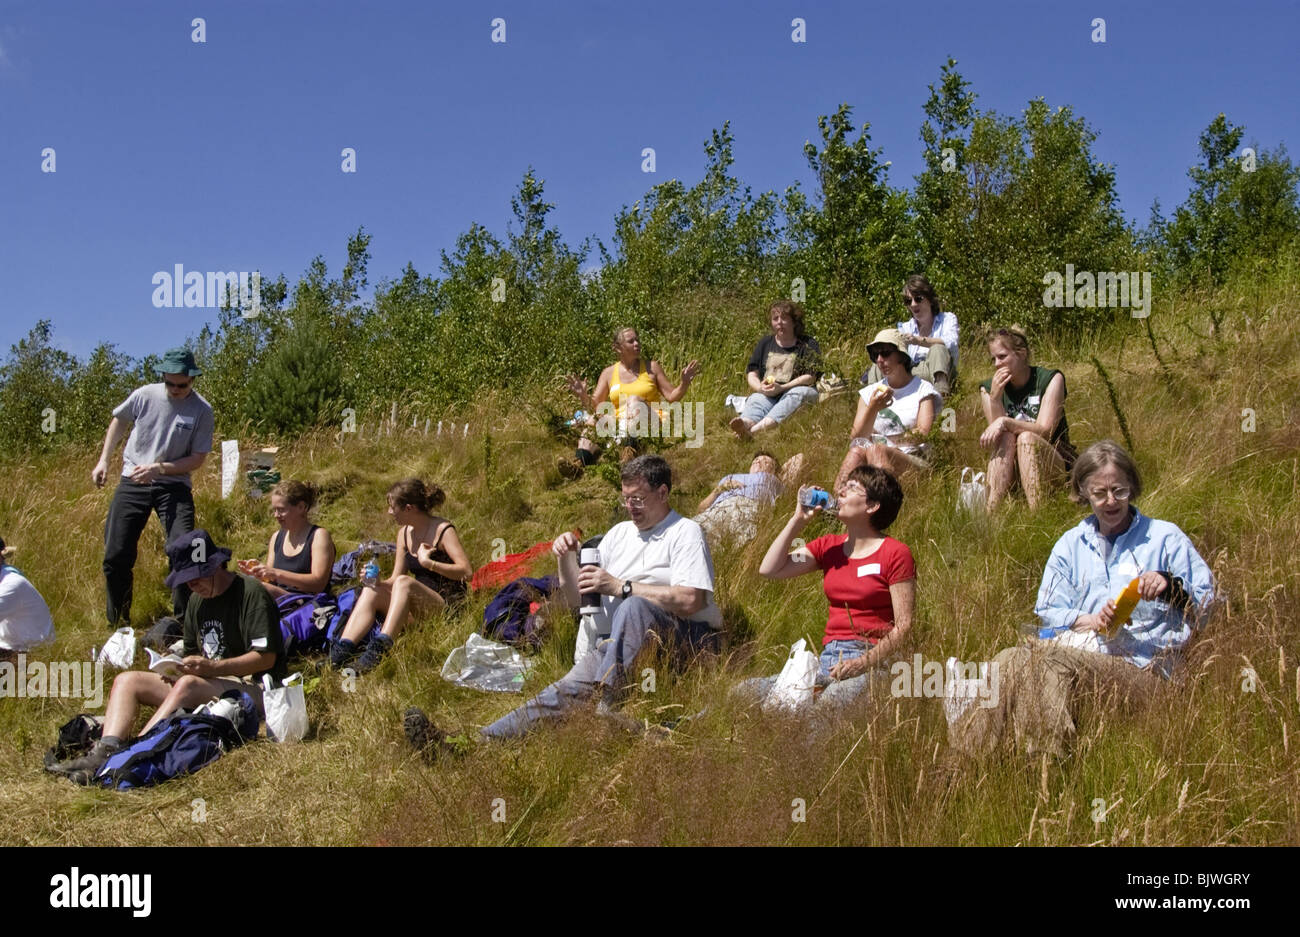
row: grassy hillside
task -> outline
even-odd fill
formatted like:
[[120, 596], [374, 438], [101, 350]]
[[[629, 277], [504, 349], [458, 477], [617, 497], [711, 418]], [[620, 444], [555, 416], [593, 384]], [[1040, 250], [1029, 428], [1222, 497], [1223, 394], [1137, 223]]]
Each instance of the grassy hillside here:
[[[463, 691], [439, 679], [442, 660], [481, 623], [482, 595], [453, 621], [429, 620], [412, 628], [377, 672], [348, 692], [328, 669], [308, 699], [314, 732], [302, 746], [248, 746], [188, 779], [129, 795], [82, 790], [40, 771], [40, 756], [80, 700], [0, 699], [0, 799], [6, 844], [355, 844], [546, 843], [1167, 844], [1300, 842], [1300, 660], [1300, 411], [1300, 331], [1293, 318], [1298, 289], [1289, 284], [1186, 300], [1153, 316], [1155, 351], [1143, 323], [1129, 320], [1081, 349], [1036, 349], [1035, 359], [1066, 371], [1071, 433], [1078, 446], [1120, 434], [1116, 414], [1089, 358], [1096, 354], [1115, 384], [1144, 476], [1143, 512], [1179, 524], [1200, 548], [1228, 601], [1190, 649], [1185, 676], [1139, 715], [1088, 714], [1072, 757], [1058, 766], [999, 758], [944, 788], [928, 770], [948, 748], [939, 701], [912, 699], [871, 701], [818, 731], [728, 704], [725, 690], [740, 677], [774, 672], [797, 636], [819, 639], [826, 617], [817, 577], [772, 584], [757, 577], [758, 560], [792, 506], [787, 496], [751, 545], [715, 550], [718, 601], [734, 636], [727, 660], [674, 678], [658, 667], [656, 693], [638, 693], [627, 710], [652, 723], [711, 705], [711, 713], [661, 741], [627, 736], [586, 715], [512, 744], [477, 745], [463, 757], [427, 767], [404, 744], [399, 714], [417, 702], [441, 724], [470, 732], [518, 704], [521, 698]], [[475, 565], [488, 561], [498, 538], [513, 552], [576, 524], [593, 534], [618, 519], [614, 487], [595, 471], [579, 482], [561, 482], [553, 460], [570, 447], [545, 428], [547, 414], [569, 407], [558, 388], [550, 401], [488, 400], [455, 418], [468, 435], [423, 435], [424, 414], [403, 414], [395, 431], [302, 437], [281, 450], [281, 472], [318, 483], [324, 493], [315, 520], [332, 530], [341, 549], [394, 532], [384, 512], [384, 491], [394, 479], [413, 474], [438, 481]], [[981, 464], [976, 384], [988, 371], [983, 349], [966, 343], [955, 434], [941, 436], [936, 472], [909, 485], [894, 535], [912, 547], [919, 569], [914, 649], [930, 659], [988, 660], [1029, 621], [1041, 571], [1052, 544], [1083, 512], [1060, 496], [1033, 514], [1019, 500], [991, 520], [953, 513], [961, 466]], [[59, 640], [38, 659], [79, 660], [103, 640], [102, 526], [110, 495], [88, 482], [96, 453], [89, 449], [26, 460], [10, 453], [0, 488], [0, 530], [54, 611]], [[687, 515], [721, 475], [744, 468], [753, 450], [725, 433], [722, 397], [740, 389], [740, 361], [716, 360], [711, 347], [655, 343], [672, 374], [692, 355], [707, 363], [690, 396], [705, 403], [704, 445], [665, 451], [676, 472], [672, 505]], [[804, 451], [811, 481], [830, 482], [847, 441], [854, 399], [844, 395], [801, 414], [761, 442], [782, 457]], [[265, 500], [221, 499], [215, 457], [196, 484], [199, 521], [240, 557], [261, 555], [273, 526]], [[137, 566], [137, 619], [166, 611], [161, 532], [151, 521]], [[532, 688], [562, 675], [571, 657], [574, 624], [564, 620], [539, 658]], [[754, 311], [713, 308], [723, 320], [681, 334], [755, 334]], [[862, 347], [841, 349], [838, 369], [852, 379], [866, 364]], [[1256, 672], [1256, 692], [1242, 692], [1245, 666]], [[1254, 432], [1242, 431], [1245, 408], [1254, 411]], [[792, 821], [798, 798], [807, 820]], [[1210, 310], [1223, 321], [1212, 336]]]

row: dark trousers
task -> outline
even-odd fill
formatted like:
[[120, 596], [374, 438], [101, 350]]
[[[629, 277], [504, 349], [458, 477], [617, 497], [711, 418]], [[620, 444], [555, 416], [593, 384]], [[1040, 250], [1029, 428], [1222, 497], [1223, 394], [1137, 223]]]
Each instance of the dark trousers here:
[[[157, 481], [152, 484], [136, 484], [123, 476], [116, 487], [105, 524], [105, 552], [103, 567], [107, 589], [107, 619], [111, 628], [129, 622], [133, 590], [133, 568], [137, 557], [138, 541], [152, 511], [156, 512], [169, 542], [174, 536], [195, 529], [195, 513], [191, 487], [179, 481]], [[173, 604], [176, 617], [181, 617], [188, 599], [188, 590], [183, 586], [173, 590]]]

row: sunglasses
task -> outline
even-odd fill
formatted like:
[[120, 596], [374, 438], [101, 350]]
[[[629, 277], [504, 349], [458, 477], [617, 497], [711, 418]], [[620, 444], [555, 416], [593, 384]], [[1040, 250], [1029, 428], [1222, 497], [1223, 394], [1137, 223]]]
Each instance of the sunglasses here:
[[164, 379], [164, 383], [167, 388], [176, 389], [187, 389], [192, 385], [193, 381], [180, 382], [176, 382]]

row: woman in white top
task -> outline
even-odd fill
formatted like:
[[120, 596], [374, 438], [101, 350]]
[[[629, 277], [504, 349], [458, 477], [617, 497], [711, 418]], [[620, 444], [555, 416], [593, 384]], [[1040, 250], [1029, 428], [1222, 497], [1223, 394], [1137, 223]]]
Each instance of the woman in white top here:
[[49, 608], [40, 594], [18, 569], [5, 563], [3, 557], [6, 551], [4, 540], [0, 537], [0, 660], [14, 660], [18, 652], [24, 652], [35, 646], [51, 642], [54, 638], [54, 628]]
[[[925, 275], [916, 274], [904, 281], [903, 304], [911, 312], [911, 318], [899, 324], [899, 330], [908, 346], [907, 351], [913, 363], [912, 374], [932, 383], [939, 393], [948, 394], [956, 379], [958, 359], [959, 325], [954, 312], [942, 310], [936, 293]], [[860, 382], [866, 384], [879, 382], [883, 375], [874, 363]]]
[[883, 380], [860, 389], [860, 399], [851, 433], [850, 449], [842, 464], [836, 480], [836, 491], [857, 465], [868, 464], [888, 470], [897, 477], [914, 468], [928, 469], [926, 437], [932, 428], [936, 412], [942, 404], [942, 397], [931, 383], [913, 374], [912, 363], [905, 340], [897, 330], [890, 329], [879, 332], [868, 347], [868, 352], [883, 375]]

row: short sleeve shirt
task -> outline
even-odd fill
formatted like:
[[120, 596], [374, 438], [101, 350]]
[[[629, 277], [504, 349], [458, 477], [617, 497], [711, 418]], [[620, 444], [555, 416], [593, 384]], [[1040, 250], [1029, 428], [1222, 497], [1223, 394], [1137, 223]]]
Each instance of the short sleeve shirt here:
[[[207, 599], [191, 593], [184, 615], [184, 652], [186, 656], [200, 654], [209, 660], [223, 660], [238, 657], [253, 650], [275, 653], [275, 661], [269, 672], [277, 681], [283, 679], [287, 672], [277, 607], [274, 600], [260, 582], [242, 574], [235, 574], [233, 583], [220, 595]], [[252, 676], [260, 681], [262, 672]]]
[[895, 622], [890, 585], [916, 578], [912, 552], [905, 544], [889, 537], [870, 555], [861, 559], [851, 559], [844, 554], [843, 546], [848, 539], [845, 533], [816, 538], [806, 546], [824, 574], [823, 589], [829, 604], [828, 620], [823, 644], [836, 640], [866, 640], [873, 645], [893, 628]]
[[735, 497], [742, 497], [772, 505], [783, 490], [783, 485], [775, 475], [765, 472], [757, 473], [739, 473], [726, 476], [722, 479], [722, 484], [731, 484], [737, 486], [726, 488], [720, 492], [714, 502], [715, 506]]
[[[894, 440], [916, 426], [921, 404], [928, 398], [934, 398], [936, 413], [942, 406], [942, 397], [931, 383], [915, 375], [903, 388], [892, 389], [894, 401], [877, 414], [873, 432]], [[860, 389], [859, 396], [869, 404], [873, 390], [887, 382], [883, 380]], [[914, 451], [920, 446], [913, 445], [900, 447], [905, 451]]]
[[[657, 585], [684, 586], [706, 590], [708, 594], [705, 607], [692, 616], [692, 620], [704, 622], [716, 629], [722, 626], [721, 614], [713, 600], [714, 574], [711, 556], [700, 525], [671, 510], [662, 522], [647, 531], [640, 531], [632, 521], [624, 521], [612, 527], [599, 544], [600, 566], [617, 579]], [[618, 596], [602, 595], [602, 607], [608, 623], [622, 598]]]
[[758, 342], [747, 366], [747, 372], [757, 372], [761, 380], [770, 380], [776, 383], [785, 383], [805, 375], [811, 375], [818, 380], [821, 376], [821, 350], [815, 339], [808, 337], [798, 339], [792, 348], [783, 348], [778, 344], [774, 335], [769, 334]]
[[[113, 416], [134, 423], [123, 453], [123, 475], [129, 475], [135, 468], [161, 461], [173, 461], [193, 454], [210, 452], [213, 446], [214, 420], [212, 408], [205, 399], [193, 390], [184, 399], [172, 400], [162, 382], [139, 387], [113, 411]], [[192, 482], [188, 474], [166, 476], [189, 486]]]
[[25, 651], [37, 645], [48, 643], [54, 639], [54, 627], [48, 606], [38, 591], [22, 573], [14, 567], [0, 564], [0, 648], [17, 651]]

